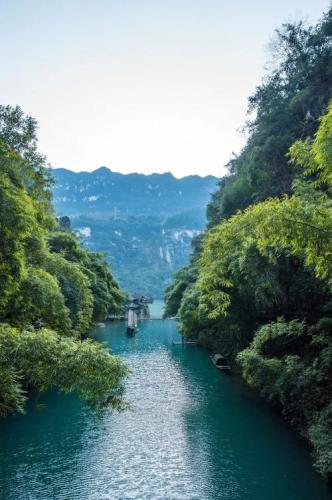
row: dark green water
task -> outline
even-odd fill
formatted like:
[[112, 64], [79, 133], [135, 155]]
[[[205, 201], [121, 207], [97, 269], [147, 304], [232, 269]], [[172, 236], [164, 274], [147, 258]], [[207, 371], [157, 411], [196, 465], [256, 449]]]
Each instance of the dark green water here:
[[66, 398], [51, 394], [42, 401], [48, 405], [43, 410], [31, 404], [27, 414], [0, 423], [0, 498], [8, 500], [91, 499], [101, 500], [112, 499], [282, 500], [315, 500], [332, 498], [320, 477], [313, 470], [308, 450], [278, 417], [251, 396], [233, 377], [219, 372], [215, 369], [206, 353], [194, 347], [172, 346], [172, 340], [177, 338], [175, 323], [171, 321], [152, 321], [141, 324], [139, 333], [133, 338], [126, 337], [124, 324], [116, 324], [96, 330], [95, 337], [110, 344], [114, 352], [124, 357], [132, 369], [132, 376], [128, 382], [127, 396], [136, 406], [135, 412], [107, 415], [98, 421], [73, 397]]

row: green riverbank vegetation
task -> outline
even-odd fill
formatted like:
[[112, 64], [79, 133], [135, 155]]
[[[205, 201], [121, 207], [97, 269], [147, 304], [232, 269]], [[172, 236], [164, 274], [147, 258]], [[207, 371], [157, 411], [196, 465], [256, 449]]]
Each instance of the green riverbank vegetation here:
[[332, 479], [332, 186], [332, 9], [316, 25], [309, 27], [302, 22], [287, 24], [277, 31], [273, 40], [268, 72], [249, 101], [249, 120], [246, 127], [248, 139], [241, 153], [230, 160], [228, 175], [221, 179], [218, 191], [213, 195], [207, 210], [208, 226], [204, 234], [195, 240], [191, 263], [175, 275], [173, 283], [166, 291], [166, 316], [177, 316], [182, 334], [215, 352], [221, 352], [238, 364], [246, 381], [266, 400], [273, 404], [312, 446], [317, 469], [328, 479]]
[[102, 255], [89, 252], [81, 247], [78, 238], [71, 232], [66, 217], [59, 221], [55, 217], [51, 201], [52, 176], [45, 159], [37, 150], [36, 122], [24, 114], [19, 107], [0, 106], [0, 323], [0, 416], [23, 412], [29, 394], [55, 389], [65, 393], [76, 392], [92, 407], [100, 408], [106, 405], [116, 408], [122, 407], [123, 378], [127, 375], [127, 369], [119, 358], [110, 354], [109, 350], [86, 337], [94, 322], [103, 320], [108, 314], [118, 312], [122, 305], [124, 296]]

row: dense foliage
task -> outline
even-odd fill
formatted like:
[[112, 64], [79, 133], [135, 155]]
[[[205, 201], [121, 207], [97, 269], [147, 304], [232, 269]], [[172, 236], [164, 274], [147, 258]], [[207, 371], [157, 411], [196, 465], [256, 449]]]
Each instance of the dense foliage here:
[[284, 25], [277, 33], [273, 48], [274, 52], [269, 72], [250, 100], [250, 109], [255, 115], [248, 125], [248, 141], [240, 155], [229, 162], [229, 175], [222, 180], [208, 207], [209, 225], [201, 248], [196, 251], [189, 266], [178, 273], [166, 294], [166, 312], [178, 316], [182, 334], [199, 340], [202, 345], [225, 354], [238, 363], [246, 380], [264, 398], [274, 404], [313, 446], [317, 467], [327, 478], [332, 479], [332, 411], [331, 407], [332, 385], [331, 327], [332, 323], [332, 153], [332, 82], [332, 9], [316, 27], [307, 27], [302, 23]]
[[126, 373], [126, 368], [119, 359], [113, 356], [104, 348], [90, 340], [82, 340], [95, 320], [101, 320], [121, 307], [124, 297], [101, 254], [91, 253], [81, 247], [78, 239], [70, 230], [68, 220], [56, 221], [51, 202], [52, 178], [44, 157], [37, 152], [36, 123], [32, 118], [26, 117], [18, 107], [0, 106], [0, 341], [0, 416], [22, 411], [28, 392], [45, 390], [52, 387], [64, 392], [76, 391], [93, 406], [102, 406], [106, 400], [113, 406], [121, 406], [122, 379]]

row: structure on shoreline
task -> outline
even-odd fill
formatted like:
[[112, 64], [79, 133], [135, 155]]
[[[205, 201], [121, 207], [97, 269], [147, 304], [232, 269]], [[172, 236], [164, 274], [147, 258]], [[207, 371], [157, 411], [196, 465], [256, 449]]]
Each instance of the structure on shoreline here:
[[122, 313], [118, 315], [110, 315], [107, 319], [113, 321], [115, 320], [126, 321], [130, 318], [135, 318], [135, 316], [137, 320], [143, 320], [150, 319], [150, 315], [149, 304], [153, 304], [153, 297], [137, 293], [133, 294], [129, 294], [127, 302], [125, 305]]
[[150, 315], [149, 304], [153, 303], [153, 298], [145, 295], [139, 294], [133, 294], [129, 296], [128, 301], [126, 305], [126, 318], [128, 318], [129, 312], [132, 311], [136, 314], [138, 319], [149, 319]]

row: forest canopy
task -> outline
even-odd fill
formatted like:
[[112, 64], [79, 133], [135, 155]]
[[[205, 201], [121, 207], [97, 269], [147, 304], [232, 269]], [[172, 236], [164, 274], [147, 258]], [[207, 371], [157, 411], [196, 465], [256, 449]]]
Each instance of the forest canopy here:
[[86, 337], [94, 322], [102, 320], [121, 309], [124, 297], [103, 255], [89, 252], [81, 247], [79, 240], [71, 230], [67, 220], [56, 220], [51, 201], [52, 176], [45, 159], [37, 150], [37, 125], [34, 119], [25, 115], [19, 107], [0, 106], [0, 330], [0, 416], [22, 412], [29, 394], [53, 388], [65, 393], [75, 391], [94, 408], [102, 408], [106, 403], [113, 408], [122, 408], [122, 381], [128, 371], [120, 359], [110, 354], [109, 350]]

